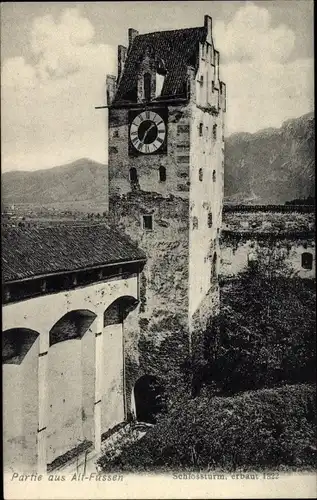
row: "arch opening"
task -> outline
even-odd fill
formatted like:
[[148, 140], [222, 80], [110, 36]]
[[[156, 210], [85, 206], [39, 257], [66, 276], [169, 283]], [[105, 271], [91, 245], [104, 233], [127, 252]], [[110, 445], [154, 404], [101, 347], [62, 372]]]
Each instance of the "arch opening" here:
[[96, 314], [88, 310], [75, 310], [67, 313], [61, 318], [55, 324], [50, 331], [49, 338], [49, 345], [51, 346], [60, 342], [61, 342], [78, 338], [82, 338], [93, 322], [96, 318]]
[[2, 364], [21, 364], [26, 355], [29, 351], [39, 335], [39, 333], [35, 331], [29, 329], [21, 328], [15, 328], [4, 331], [2, 337]]
[[123, 322], [131, 311], [137, 306], [138, 300], [131, 296], [122, 296], [117, 299], [109, 305], [109, 306], [104, 312], [104, 327], [115, 324], [118, 324]]
[[164, 388], [155, 376], [149, 375], [145, 375], [138, 379], [134, 387], [134, 395], [136, 419], [140, 422], [155, 424], [159, 415], [167, 412], [166, 396]]

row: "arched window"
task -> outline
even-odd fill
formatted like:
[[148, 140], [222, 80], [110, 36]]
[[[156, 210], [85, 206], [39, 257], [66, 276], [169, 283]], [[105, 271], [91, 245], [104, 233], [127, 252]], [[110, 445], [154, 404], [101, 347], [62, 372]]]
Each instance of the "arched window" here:
[[159, 178], [160, 182], [165, 182], [166, 180], [166, 168], [164, 166], [160, 166], [159, 169]]
[[147, 101], [151, 100], [151, 74], [149, 73], [145, 73], [144, 76], [144, 97]]
[[199, 170], [199, 181], [202, 181], [203, 179], [203, 170], [201, 167]]
[[213, 182], [216, 182], [216, 170], [213, 170], [212, 176]]
[[312, 254], [308, 252], [303, 252], [301, 258], [301, 264], [302, 268], [308, 270], [312, 270], [313, 264], [313, 256]]
[[135, 167], [131, 167], [129, 171], [130, 179], [130, 181], [135, 183], [136, 182], [138, 181], [137, 171]]
[[216, 139], [217, 137], [217, 125], [215, 125], [217, 124], [213, 125], [213, 138]]
[[198, 218], [195, 216], [193, 216], [192, 221], [193, 225], [193, 229], [198, 229]]

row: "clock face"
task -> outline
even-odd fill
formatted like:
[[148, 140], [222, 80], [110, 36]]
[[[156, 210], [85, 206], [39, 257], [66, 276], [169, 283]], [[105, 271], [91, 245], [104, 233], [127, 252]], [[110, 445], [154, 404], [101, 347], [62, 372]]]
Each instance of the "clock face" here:
[[132, 145], [139, 153], [148, 154], [154, 153], [161, 147], [165, 140], [166, 134], [166, 126], [162, 117], [157, 112], [146, 110], [136, 115], [132, 121], [130, 127], [130, 140]]

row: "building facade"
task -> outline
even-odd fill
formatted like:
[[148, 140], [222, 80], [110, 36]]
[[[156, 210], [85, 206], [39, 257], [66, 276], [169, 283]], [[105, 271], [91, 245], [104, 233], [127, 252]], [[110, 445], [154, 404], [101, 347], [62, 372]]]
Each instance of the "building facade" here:
[[271, 272], [283, 273], [287, 276], [299, 277], [305, 279], [314, 279], [316, 271], [315, 250], [315, 219], [314, 206], [273, 205], [258, 206], [242, 205], [238, 206], [230, 205], [225, 205], [223, 211], [223, 225], [221, 241], [221, 256], [220, 275], [223, 280], [237, 277], [258, 259], [265, 260]]
[[139, 35], [137, 31], [129, 29], [129, 47], [118, 46], [118, 78], [109, 76], [107, 80], [109, 151], [109, 213], [113, 223], [135, 240], [146, 253], [147, 261], [141, 277], [139, 320], [141, 327], [147, 334], [168, 334], [167, 318], [187, 332], [191, 349], [197, 332], [204, 329], [209, 317], [217, 314], [219, 306], [218, 270], [219, 266], [219, 238], [223, 197], [224, 119], [226, 108], [226, 88], [219, 75], [219, 53], [215, 48], [212, 32], [212, 20], [207, 14], [201, 27]]
[[133, 392], [126, 389], [125, 362], [125, 325], [128, 320], [131, 328], [138, 328], [136, 308], [139, 301], [139, 275], [145, 261], [145, 254], [125, 237], [102, 225], [86, 227], [13, 228], [4, 230], [2, 235], [3, 253], [3, 296], [4, 304], [2, 309], [3, 423], [4, 469], [12, 472], [46, 471], [53, 470], [80, 453], [87, 451], [100, 452], [102, 436], [126, 420]]

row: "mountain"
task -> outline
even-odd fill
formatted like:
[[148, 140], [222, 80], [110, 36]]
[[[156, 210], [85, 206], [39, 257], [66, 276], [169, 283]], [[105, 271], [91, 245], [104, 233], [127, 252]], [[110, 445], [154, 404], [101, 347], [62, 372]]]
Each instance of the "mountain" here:
[[[288, 201], [314, 196], [314, 173], [315, 168], [314, 155], [315, 151], [314, 114], [310, 113], [299, 118], [286, 121], [279, 129], [264, 129], [254, 134], [246, 133], [237, 133], [226, 139], [225, 148], [225, 200], [237, 203], [269, 204], [282, 204]], [[7, 172], [2, 175], [2, 205], [25, 203], [42, 204], [92, 200], [97, 203], [107, 201], [107, 169], [105, 165], [83, 158], [72, 163], [49, 169], [30, 172], [20, 171]]]
[[69, 164], [42, 170], [37, 170], [32, 172], [22, 171], [17, 171], [7, 172], [2, 174], [2, 204], [34, 203], [41, 204], [55, 203], [72, 201], [93, 200], [107, 201], [107, 169], [105, 165], [86, 158], [82, 158]]
[[315, 162], [314, 158], [315, 152], [314, 113], [309, 113], [299, 118], [288, 120], [278, 129], [271, 128], [262, 130], [253, 134], [247, 133], [238, 133], [231, 136], [225, 142], [225, 200], [233, 202], [246, 202], [260, 204], [274, 203], [279, 204], [298, 198], [304, 198], [315, 195]]

